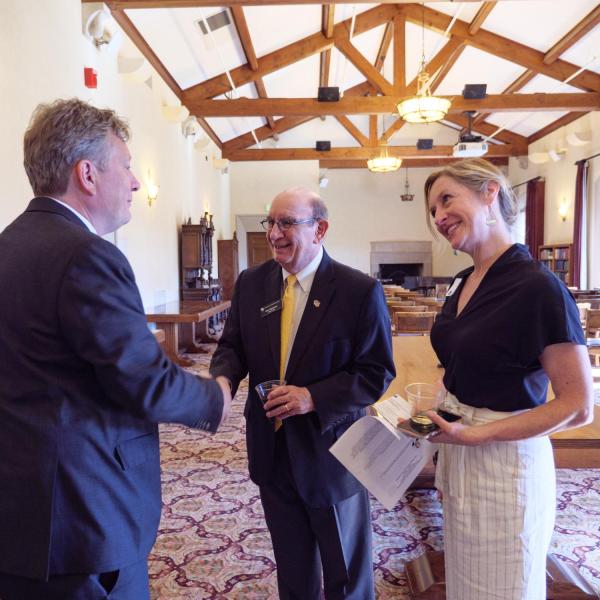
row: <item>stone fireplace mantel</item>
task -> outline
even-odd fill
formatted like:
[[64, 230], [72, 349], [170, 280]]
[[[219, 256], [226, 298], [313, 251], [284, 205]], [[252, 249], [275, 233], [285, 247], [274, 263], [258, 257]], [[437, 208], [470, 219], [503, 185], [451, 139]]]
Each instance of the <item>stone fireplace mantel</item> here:
[[422, 264], [422, 276], [432, 276], [432, 241], [377, 241], [371, 242], [370, 259], [370, 263], [371, 275], [375, 277], [379, 270], [379, 265], [384, 264]]

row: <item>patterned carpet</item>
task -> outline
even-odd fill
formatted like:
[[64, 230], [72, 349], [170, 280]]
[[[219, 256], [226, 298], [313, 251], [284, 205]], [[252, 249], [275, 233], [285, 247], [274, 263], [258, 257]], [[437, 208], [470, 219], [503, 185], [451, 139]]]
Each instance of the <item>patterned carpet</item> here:
[[[275, 566], [257, 488], [247, 477], [244, 432], [243, 404], [248, 389], [244, 381], [234, 403], [233, 415], [215, 436], [183, 427], [171, 425], [161, 427], [161, 454], [163, 490], [163, 511], [158, 538], [149, 559], [152, 599], [277, 600]], [[442, 549], [442, 510], [434, 490], [411, 491], [391, 512], [372, 499], [374, 535], [374, 567], [377, 600], [408, 598], [403, 564], [426, 551]], [[558, 475], [558, 514], [551, 551], [578, 568], [581, 574], [600, 592], [600, 470], [559, 470]], [[191, 370], [206, 368], [209, 355], [193, 355], [196, 365]]]

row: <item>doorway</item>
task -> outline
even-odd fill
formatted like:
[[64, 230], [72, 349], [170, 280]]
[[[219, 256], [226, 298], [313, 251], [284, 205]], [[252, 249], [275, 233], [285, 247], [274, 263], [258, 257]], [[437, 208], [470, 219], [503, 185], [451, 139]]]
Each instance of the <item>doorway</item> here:
[[248, 256], [247, 264], [248, 268], [261, 264], [272, 258], [272, 252], [266, 238], [266, 234], [263, 232], [247, 232], [247, 258]]

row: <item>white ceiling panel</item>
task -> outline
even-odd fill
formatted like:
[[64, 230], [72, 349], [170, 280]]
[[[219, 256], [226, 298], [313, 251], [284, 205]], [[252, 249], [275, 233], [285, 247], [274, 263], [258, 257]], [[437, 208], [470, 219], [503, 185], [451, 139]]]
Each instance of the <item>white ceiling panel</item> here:
[[477, 13], [483, 2], [435, 2], [433, 3], [426, 3], [427, 8], [441, 12], [453, 17], [459, 10], [457, 18], [470, 23]]
[[518, 2], [498, 2], [483, 24], [484, 29], [544, 52], [548, 50], [593, 9], [597, 4], [597, 0], [522, 0]]
[[218, 8], [205, 9], [199, 8], [179, 8], [175, 9], [134, 10], [126, 11], [127, 15], [180, 86], [184, 89], [221, 73], [226, 69], [232, 69], [246, 62], [233, 23], [214, 32], [212, 36], [204, 35], [197, 24], [202, 17], [206, 18], [224, 9]]
[[316, 98], [318, 92], [319, 80], [319, 55], [316, 54], [288, 66], [263, 77], [263, 80], [268, 96], [274, 98], [283, 98], [287, 97], [298, 98]]
[[542, 75], [538, 75], [529, 82], [518, 91], [518, 93], [585, 93], [585, 91], [567, 84], [565, 84], [555, 79]]
[[566, 112], [555, 111], [553, 112], [517, 112], [495, 113], [486, 118], [487, 121], [499, 127], [504, 127], [514, 132], [527, 137], [538, 131], [566, 114]]
[[331, 49], [331, 58], [329, 80], [329, 85], [338, 87], [343, 91], [365, 81], [365, 76], [360, 73], [348, 59], [335, 48]]
[[586, 68], [600, 74], [600, 25], [597, 25], [595, 28], [560, 56], [560, 58], [579, 66], [586, 66]]
[[424, 46], [423, 43], [423, 32], [422, 28], [411, 23], [406, 23], [406, 40], [405, 44], [406, 50], [406, 81], [409, 83], [416, 77], [421, 63], [422, 49], [425, 48], [425, 58], [427, 62], [431, 60], [436, 53], [444, 47], [448, 40], [442, 35], [426, 29], [424, 33]]
[[524, 69], [518, 65], [472, 47], [467, 47], [463, 52], [436, 90], [439, 95], [461, 95], [464, 87], [465, 83], [487, 83], [487, 94], [500, 94], [511, 83], [521, 75]]
[[276, 147], [283, 148], [290, 148], [301, 147], [314, 148], [317, 140], [326, 140], [331, 141], [332, 147], [359, 147], [358, 143], [334, 117], [327, 117], [324, 122], [318, 118], [303, 124], [287, 132], [280, 134]]
[[276, 5], [265, 7], [244, 7], [244, 12], [256, 54], [259, 57], [279, 49], [307, 36], [314, 34], [321, 30], [321, 5]]
[[334, 11], [334, 23], [337, 24], [346, 19], [352, 19], [353, 15], [356, 16], [373, 8], [378, 5], [376, 4], [336, 4]]
[[368, 60], [372, 64], [374, 63], [382, 40], [385, 29], [385, 25], [381, 25], [359, 35], [354, 36], [351, 40], [351, 42], [359, 52], [361, 52]]

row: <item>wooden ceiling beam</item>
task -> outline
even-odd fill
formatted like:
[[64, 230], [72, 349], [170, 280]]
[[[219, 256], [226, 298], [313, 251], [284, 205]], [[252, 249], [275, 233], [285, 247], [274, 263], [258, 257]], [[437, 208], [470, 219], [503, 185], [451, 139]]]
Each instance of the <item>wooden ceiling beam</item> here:
[[387, 54], [389, 50], [393, 36], [393, 24], [390, 22], [388, 22], [385, 27], [381, 42], [373, 65], [378, 72], [382, 72]]
[[[395, 93], [402, 94], [406, 87], [406, 19], [403, 12], [394, 17], [393, 23], [393, 38], [394, 42], [393, 49], [393, 84]], [[389, 30], [392, 24], [390, 22], [388, 28]]]
[[464, 50], [466, 46], [463, 42], [457, 44], [455, 48], [449, 48], [450, 55], [439, 70], [434, 74], [432, 73], [433, 78], [430, 85], [433, 93], [439, 86], [448, 73], [452, 68]]
[[[429, 158], [452, 157], [453, 146], [435, 146], [429, 150], [419, 150], [414, 146], [374, 146], [372, 147], [351, 147], [333, 148], [329, 151], [318, 151], [312, 148], [286, 148], [264, 149], [246, 149], [231, 152], [224, 150], [223, 157], [233, 161], [299, 160], [350, 159], [361, 159], [365, 160], [378, 156], [385, 149], [390, 156], [396, 156], [402, 158]], [[511, 156], [516, 155], [511, 145], [491, 145], [486, 156]]]
[[[388, 114], [396, 112], [396, 105], [403, 97], [395, 96], [350, 97], [346, 95], [337, 102], [320, 102], [316, 99], [304, 98], [281, 98], [255, 99], [241, 98], [229, 100], [205, 100], [191, 101], [187, 105], [193, 113], [205, 117], [262, 116], [273, 114], [285, 116], [321, 115], [376, 114]], [[600, 93], [562, 93], [554, 94], [537, 93], [533, 94], [488, 95], [482, 99], [465, 99], [461, 96], [441, 96], [452, 101], [449, 113], [454, 114], [472, 110], [493, 112], [540, 111], [589, 111], [600, 110]]]
[[[189, 109], [183, 100], [183, 92], [174, 78], [151, 48], [130, 19], [122, 10], [111, 8], [111, 13], [113, 17], [125, 33], [155, 70], [179, 100]], [[197, 117], [200, 126], [218, 148], [222, 148], [222, 142], [204, 118]]]
[[[558, 59], [551, 64], [544, 64], [544, 58], [545, 54], [537, 50], [481, 28], [475, 35], [470, 35], [468, 30], [469, 24], [457, 18], [452, 28], [451, 34], [460, 38], [467, 44], [489, 53], [560, 81], [564, 81], [578, 71], [580, 67], [569, 62]], [[600, 92], [600, 75], [589, 70], [584, 70], [570, 81], [570, 85], [585, 90]], [[451, 17], [427, 7], [423, 10], [425, 14], [425, 27], [440, 32], [444, 32], [450, 23]], [[420, 26], [423, 18], [422, 7], [415, 4], [406, 4], [401, 7], [408, 20]]]
[[[444, 158], [417, 158], [403, 159], [402, 164], [402, 168], [429, 168], [442, 167], [457, 161], [461, 159], [454, 157], [448, 157]], [[319, 169], [361, 169], [366, 168], [366, 161], [358, 159], [323, 159], [319, 161]], [[485, 158], [494, 164], [502, 166], [508, 165], [509, 157], [487, 157]]]
[[[122, 10], [141, 9], [166, 8], [222, 7], [227, 6], [259, 6], [282, 5], [306, 5], [321, 4], [323, 0], [105, 0], [105, 4]], [[380, 4], [401, 4], [414, 2], [414, 0], [380, 0]], [[348, 0], [328, 0], [328, 4], [348, 4]], [[374, 0], [356, 0], [352, 3], [359, 4], [372, 4]], [[84, 3], [91, 3], [96, 2], [99, 0], [80, 0]], [[428, 0], [428, 2], [440, 2], [448, 0]], [[481, 0], [461, 0], [468, 2], [478, 2]]]
[[496, 1], [485, 1], [479, 9], [475, 16], [470, 23], [468, 28], [468, 32], [470, 35], [474, 35], [478, 32], [486, 18], [487, 18], [492, 11], [496, 4]]
[[[334, 27], [334, 13], [335, 5], [331, 4], [324, 4], [322, 7], [322, 33], [327, 39], [331, 39], [333, 37]], [[320, 68], [319, 85], [326, 88], [329, 84], [329, 75], [331, 56], [331, 49], [329, 48], [320, 53]]]
[[[274, 136], [274, 134], [280, 134], [312, 120], [317, 117], [313, 116], [304, 116], [302, 117], [285, 117], [274, 120], [274, 127], [265, 126], [255, 129], [254, 133], [260, 142], [264, 141]], [[222, 151], [231, 152], [247, 148], [256, 144], [254, 137], [251, 131], [231, 139], [222, 144]]]
[[556, 61], [558, 57], [577, 42], [600, 23], [600, 3], [573, 28], [546, 52], [543, 58], [544, 64], [550, 65]]
[[356, 139], [361, 146], [369, 146], [370, 142], [369, 138], [362, 133], [352, 122], [348, 117], [341, 115], [335, 117], [338, 122], [343, 126], [350, 135]]
[[567, 125], [588, 113], [586, 112], [570, 112], [544, 127], [527, 138], [528, 144], [531, 144], [560, 128]]
[[[244, 65], [231, 70], [230, 75], [234, 83], [238, 87], [290, 65], [296, 62], [332, 47], [337, 37], [343, 37], [347, 39], [350, 26], [350, 18], [334, 26], [334, 37], [329, 39], [319, 32], [258, 58], [258, 70], [253, 72], [249, 65]], [[183, 90], [183, 99], [188, 100], [195, 100], [214, 97], [229, 91], [231, 87], [226, 74], [222, 73], [199, 84]], [[357, 15], [354, 30], [356, 35], [374, 28], [389, 21], [396, 13], [396, 5], [378, 5], [373, 8]]]
[[[230, 10], [232, 15], [235, 27], [247, 61], [252, 71], [258, 71], [258, 62], [243, 10], [242, 6], [232, 6]], [[262, 77], [253, 81], [259, 98], [268, 98]], [[269, 127], [273, 128], [274, 124], [274, 120], [272, 116], [266, 116], [266, 120]]]
[[394, 95], [394, 88], [375, 68], [357, 49], [348, 38], [337, 37], [335, 41], [335, 46], [377, 90], [379, 92], [385, 95]]

